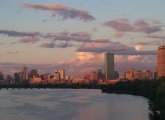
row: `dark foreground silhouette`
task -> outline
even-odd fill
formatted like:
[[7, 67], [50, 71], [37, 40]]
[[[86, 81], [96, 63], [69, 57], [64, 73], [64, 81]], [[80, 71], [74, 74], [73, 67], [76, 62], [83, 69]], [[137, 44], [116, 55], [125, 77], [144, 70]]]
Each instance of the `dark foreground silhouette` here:
[[150, 111], [151, 111], [149, 115], [150, 119], [151, 120], [165, 120], [165, 78], [159, 78], [161, 79], [149, 80], [139, 80], [137, 79], [133, 81], [122, 81], [115, 84], [101, 86], [102, 92], [106, 93], [110, 93], [125, 94], [136, 95], [146, 97], [149, 101], [149, 107]]

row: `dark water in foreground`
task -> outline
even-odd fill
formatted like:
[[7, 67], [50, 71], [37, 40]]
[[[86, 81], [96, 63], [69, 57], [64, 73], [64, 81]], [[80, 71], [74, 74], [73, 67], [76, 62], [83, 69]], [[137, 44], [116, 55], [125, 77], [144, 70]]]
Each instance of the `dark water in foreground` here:
[[71, 89], [64, 89], [66, 90], [60, 89], [28, 89], [26, 90], [23, 89], [19, 90], [0, 90], [0, 120], [148, 120], [148, 104], [147, 100], [141, 97], [126, 95], [104, 94], [99, 91], [101, 90], [93, 90]]

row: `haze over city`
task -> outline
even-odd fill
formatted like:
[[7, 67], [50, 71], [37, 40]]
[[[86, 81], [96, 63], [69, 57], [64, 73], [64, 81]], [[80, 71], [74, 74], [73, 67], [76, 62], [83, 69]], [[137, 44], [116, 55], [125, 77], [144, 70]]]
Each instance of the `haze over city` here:
[[163, 11], [164, 11], [164, 5], [165, 1], [161, 0], [158, 2], [154, 0], [117, 0], [119, 1], [111, 0], [95, 0], [91, 1], [85, 0], [46, 0], [48, 1], [40, 0], [0, 0], [0, 13], [1, 17], [0, 26], [0, 45], [1, 49], [0, 53], [1, 57], [0, 62], [0, 70], [6, 73], [13, 73], [20, 70], [25, 65], [32, 69], [38, 69], [40, 73], [49, 72], [53, 73], [55, 69], [63, 69], [65, 68], [68, 74], [79, 74], [100, 68], [103, 68], [104, 62], [104, 58], [103, 53], [109, 51], [113, 52], [115, 55], [115, 69], [121, 73], [128, 67], [133, 67], [136, 69], [147, 69], [152, 70], [157, 66], [156, 50], [165, 38], [164, 33], [164, 29], [165, 19]]

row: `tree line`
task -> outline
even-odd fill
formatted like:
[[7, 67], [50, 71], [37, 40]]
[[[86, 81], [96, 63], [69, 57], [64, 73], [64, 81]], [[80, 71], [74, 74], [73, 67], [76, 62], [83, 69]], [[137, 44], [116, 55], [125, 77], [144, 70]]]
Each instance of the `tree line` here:
[[108, 93], [112, 93], [123, 94], [137, 95], [145, 97], [149, 100], [149, 108], [151, 112], [150, 115], [150, 120], [165, 120], [165, 78], [158, 78], [160, 79], [146, 80], [142, 80], [136, 79], [132, 81], [121, 81], [115, 84], [105, 85], [101, 86], [102, 92]]

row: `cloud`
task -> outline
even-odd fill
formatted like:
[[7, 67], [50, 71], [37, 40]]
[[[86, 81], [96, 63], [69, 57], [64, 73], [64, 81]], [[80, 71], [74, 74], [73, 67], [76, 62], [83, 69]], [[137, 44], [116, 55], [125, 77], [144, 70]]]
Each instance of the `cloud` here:
[[136, 48], [128, 46], [125, 45], [118, 42], [113, 42], [108, 44], [98, 43], [88, 43], [84, 44], [77, 49], [78, 52], [93, 52], [98, 53], [110, 51], [117, 55], [155, 55], [156, 53], [156, 51], [138, 51], [141, 49], [139, 45], [137, 49], [137, 46]]
[[116, 32], [115, 35], [116, 38], [119, 38], [124, 36], [124, 33], [122, 32]]
[[99, 52], [97, 53], [101, 52], [112, 51], [127, 50], [133, 49], [134, 48], [125, 45], [118, 42], [112, 42], [107, 44], [103, 43], [86, 43], [81, 46], [77, 49], [77, 51], [82, 52]]
[[20, 52], [16, 51], [8, 51], [7, 54], [18, 54]]
[[151, 45], [149, 46], [154, 45], [162, 45], [162, 41], [161, 41], [153, 40], [155, 41], [145, 42], [139, 42], [135, 45], [144, 45], [142, 46], [146, 45], [144, 46]]
[[155, 50], [149, 51], [138, 51], [134, 49], [130, 50], [120, 51], [111, 51], [115, 53], [113, 54], [120, 55], [156, 55], [156, 51]]
[[23, 6], [22, 7], [26, 8], [35, 9], [44, 10], [51, 11], [52, 13], [52, 17], [57, 16], [55, 15], [61, 16], [63, 20], [71, 18], [69, 19], [78, 19], [82, 20], [86, 22], [87, 21], [91, 21], [96, 19], [86, 11], [80, 10], [65, 6], [61, 4], [33, 4], [25, 3], [21, 5]]
[[5, 43], [4, 42], [0, 42], [0, 45], [4, 45]]
[[153, 35], [149, 35], [146, 37], [150, 38], [159, 39], [165, 40], [165, 36]]
[[60, 42], [62, 43], [44, 43], [40, 45], [40, 47], [49, 48], [65, 48], [75, 46], [73, 44], [65, 42]]
[[22, 43], [35, 43], [39, 41], [39, 38], [35, 37], [24, 37], [26, 38], [21, 38], [19, 41]]
[[114, 20], [106, 22], [105, 21], [104, 25], [108, 26], [116, 30], [116, 31], [125, 32], [131, 32], [135, 31], [133, 26], [128, 23], [124, 22], [121, 22]]
[[142, 47], [142, 45], [141, 44], [137, 44], [136, 46], [135, 44], [135, 50], [137, 51], [141, 51]]
[[139, 32], [143, 32], [147, 34], [149, 34], [161, 31], [161, 29], [159, 25], [154, 25], [147, 22], [143, 20], [137, 20], [134, 25], [135, 25], [136, 30]]
[[30, 37], [35, 36], [40, 34], [37, 32], [20, 32], [12, 30], [0, 30], [0, 34], [5, 35], [12, 37]]
[[162, 30], [160, 24], [157, 23], [159, 23], [158, 20], [155, 24], [155, 22], [149, 22], [142, 19], [138, 20], [135, 21], [134, 24], [130, 23], [128, 19], [126, 18], [118, 18], [116, 19], [115, 19], [105, 22], [104, 25], [110, 27], [118, 32], [141, 32], [147, 34], [155, 33], [160, 31]]
[[77, 55], [77, 59], [81, 61], [88, 60], [95, 58], [94, 55], [94, 54], [87, 52], [77, 52], [76, 57]]
[[55, 40], [53, 41], [67, 41], [65, 42], [72, 41], [85, 43], [87, 42], [102, 43], [107, 43], [112, 42], [108, 39], [98, 39], [92, 40], [91, 38], [91, 34], [86, 32], [80, 32], [72, 33], [66, 31], [59, 33], [55, 34], [51, 33], [48, 33], [42, 36], [45, 38], [50, 38]]

